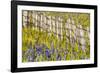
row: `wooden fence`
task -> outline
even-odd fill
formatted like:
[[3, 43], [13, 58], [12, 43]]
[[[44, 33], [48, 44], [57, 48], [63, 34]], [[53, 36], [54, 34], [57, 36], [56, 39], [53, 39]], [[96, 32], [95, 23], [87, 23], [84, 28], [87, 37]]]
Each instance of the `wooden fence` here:
[[[89, 40], [90, 31], [89, 27], [88, 27], [84, 29], [81, 24], [78, 24], [76, 27], [74, 20], [73, 20], [70, 18], [67, 19], [65, 23], [64, 23], [63, 22], [63, 17], [59, 16], [54, 16], [46, 15], [45, 12], [37, 11], [27, 11], [23, 10], [22, 13], [22, 21], [23, 27], [27, 27], [30, 26], [34, 29], [37, 29], [41, 31], [47, 31], [49, 33], [53, 32], [59, 39], [62, 39], [63, 37], [63, 30], [66, 32], [66, 37], [68, 42], [69, 40], [72, 44], [72, 46], [74, 45], [77, 40], [79, 44], [79, 48], [81, 45], [81, 49], [84, 49], [85, 48], [87, 44], [86, 43], [86, 38], [89, 42], [90, 38]], [[65, 26], [63, 29], [64, 24], [65, 24]]]

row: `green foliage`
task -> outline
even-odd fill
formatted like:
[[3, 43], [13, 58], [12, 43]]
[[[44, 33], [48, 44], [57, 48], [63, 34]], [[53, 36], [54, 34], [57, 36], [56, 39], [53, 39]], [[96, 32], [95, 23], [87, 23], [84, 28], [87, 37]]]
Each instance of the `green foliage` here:
[[75, 45], [75, 49], [74, 47], [75, 52], [79, 52], [78, 43], [76, 41]]

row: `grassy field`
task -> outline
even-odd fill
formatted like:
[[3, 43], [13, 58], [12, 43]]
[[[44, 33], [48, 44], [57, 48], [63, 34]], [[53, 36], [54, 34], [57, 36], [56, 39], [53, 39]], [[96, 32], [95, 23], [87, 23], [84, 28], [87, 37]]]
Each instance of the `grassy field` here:
[[[67, 31], [69, 30], [65, 28], [66, 24], [66, 21], [64, 20], [68, 20], [68, 16], [69, 17], [75, 21], [74, 23], [76, 24], [74, 24], [77, 28], [74, 30], [77, 30], [78, 29], [78, 24], [80, 23], [82, 27], [83, 31], [84, 30], [88, 27], [90, 27], [89, 16], [89, 14], [70, 13], [58, 13], [58, 14], [54, 12], [43, 12], [41, 12], [46, 14], [44, 15], [51, 16], [59, 16], [59, 15], [63, 17], [62, 32], [62, 39], [58, 39], [57, 34], [55, 34], [52, 30], [51, 28], [50, 32], [46, 31], [42, 28], [40, 28], [44, 30], [43, 31], [40, 31], [38, 27], [36, 30], [35, 26], [33, 30], [33, 26], [30, 24], [32, 23], [28, 23], [29, 26], [25, 27], [22, 27], [22, 62], [33, 62], [50, 61], [56, 61], [67, 60], [65, 61], [70, 60], [76, 60], [89, 59], [90, 57], [90, 44], [89, 40], [90, 41], [88, 36], [88, 34], [89, 36], [88, 31], [84, 31], [84, 36], [81, 36], [86, 38], [84, 38], [85, 42], [85, 46], [81, 45], [80, 41], [82, 41], [82, 39], [76, 36], [77, 31], [73, 31], [72, 32], [70, 35], [70, 31]], [[30, 22], [34, 22], [31, 20], [34, 19], [30, 16], [29, 18]], [[80, 31], [79, 35], [83, 34]], [[69, 35], [68, 37], [65, 35]], [[71, 27], [73, 29], [75, 28]], [[73, 40], [74, 37], [74, 42]], [[71, 39], [70, 37], [71, 36]]]

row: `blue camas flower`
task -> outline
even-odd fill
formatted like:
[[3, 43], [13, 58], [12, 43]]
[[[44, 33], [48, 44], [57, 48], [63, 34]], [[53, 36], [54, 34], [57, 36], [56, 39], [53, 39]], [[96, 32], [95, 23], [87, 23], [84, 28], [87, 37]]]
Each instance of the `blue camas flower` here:
[[46, 57], [49, 58], [50, 58], [50, 50], [47, 48], [45, 51]]
[[30, 62], [34, 61], [35, 57], [34, 53], [34, 49], [33, 48], [29, 48], [26, 52], [25, 55], [27, 56], [27, 60]]
[[42, 52], [42, 48], [38, 47], [40, 48], [36, 48], [36, 51], [39, 56]]

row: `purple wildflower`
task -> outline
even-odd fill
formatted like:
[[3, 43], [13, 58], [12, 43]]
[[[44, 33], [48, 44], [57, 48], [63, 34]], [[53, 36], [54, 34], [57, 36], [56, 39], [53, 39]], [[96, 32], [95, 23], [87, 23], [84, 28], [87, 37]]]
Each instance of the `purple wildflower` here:
[[45, 52], [46, 56], [46, 57], [50, 58], [50, 50], [47, 48]]
[[39, 56], [42, 52], [42, 48], [36, 48], [36, 51]]
[[25, 54], [26, 55], [29, 62], [35, 61], [34, 60], [35, 58], [34, 53], [34, 49], [32, 47], [28, 49]]

